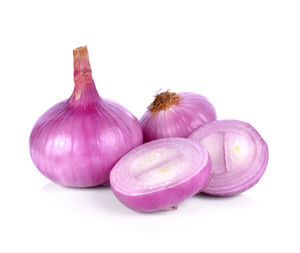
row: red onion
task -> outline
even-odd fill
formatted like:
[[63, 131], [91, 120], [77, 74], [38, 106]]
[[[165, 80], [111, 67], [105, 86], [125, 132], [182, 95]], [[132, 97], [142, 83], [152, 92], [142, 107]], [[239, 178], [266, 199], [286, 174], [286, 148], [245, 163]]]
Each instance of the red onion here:
[[134, 210], [142, 212], [150, 212], [168, 209], [175, 206], [182, 201], [198, 192], [207, 184], [211, 170], [211, 162], [207, 151], [204, 146], [194, 141], [182, 138], [164, 138], [144, 144], [134, 149], [124, 156], [113, 168], [110, 175], [110, 182], [112, 190], [120, 201], [128, 207]]
[[212, 170], [214, 174], [210, 182], [203, 192], [211, 195], [222, 196], [231, 196], [242, 192], [248, 189], [257, 183], [264, 173], [268, 160], [268, 147], [266, 143], [255, 129], [250, 124], [235, 120], [224, 120], [212, 122], [196, 130], [190, 135], [189, 139], [195, 140], [204, 145], [207, 149], [209, 151], [212, 162]]
[[144, 136], [144, 142], [146, 142], [160, 138], [175, 137], [187, 137], [196, 129], [209, 122], [216, 120], [216, 113], [214, 108], [210, 102], [204, 97], [198, 94], [186, 92], [176, 93], [167, 91], [156, 95], [154, 100], [150, 106], [148, 106], [148, 110], [140, 120]]
[[42, 115], [34, 126], [30, 136], [30, 151], [33, 162], [43, 175], [55, 182], [65, 186], [78, 187], [87, 187], [99, 185], [108, 181], [110, 171], [117, 161], [130, 150], [143, 143], [142, 130], [137, 119], [128, 111], [118, 104], [109, 100], [103, 99], [99, 96], [94, 83], [90, 66], [87, 47], [81, 47], [73, 50], [74, 62], [74, 74], [75, 88], [70, 98], [55, 105]]

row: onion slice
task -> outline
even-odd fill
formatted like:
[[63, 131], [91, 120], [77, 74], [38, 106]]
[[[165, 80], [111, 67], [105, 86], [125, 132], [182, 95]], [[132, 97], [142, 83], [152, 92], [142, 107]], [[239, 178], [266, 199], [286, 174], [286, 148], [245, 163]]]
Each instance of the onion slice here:
[[195, 140], [204, 145], [209, 152], [212, 163], [212, 170], [214, 174], [209, 184], [203, 191], [204, 192], [211, 195], [222, 196], [231, 196], [242, 192], [248, 189], [257, 183], [264, 173], [268, 162], [268, 148], [266, 143], [255, 129], [249, 124], [241, 121], [233, 120], [223, 120], [212, 122], [194, 131], [189, 137], [189, 139]]
[[211, 161], [207, 150], [200, 144], [194, 141], [182, 138], [163, 138], [142, 145], [132, 150], [119, 160], [110, 173], [110, 181], [111, 187], [114, 193], [119, 200], [128, 207], [136, 211], [145, 212], [150, 212], [169, 209], [175, 206], [182, 201], [200, 191], [207, 184], [211, 170]]

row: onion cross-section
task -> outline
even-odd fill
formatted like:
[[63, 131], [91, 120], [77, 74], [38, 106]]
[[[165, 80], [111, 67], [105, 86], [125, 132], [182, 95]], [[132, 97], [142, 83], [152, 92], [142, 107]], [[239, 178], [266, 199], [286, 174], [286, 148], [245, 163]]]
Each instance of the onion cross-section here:
[[211, 170], [211, 163], [208, 151], [200, 144], [194, 141], [182, 138], [164, 138], [144, 144], [134, 149], [124, 156], [113, 168], [110, 175], [110, 182], [112, 190], [120, 201], [128, 207], [136, 211], [145, 212], [151, 212], [161, 210], [165, 210], [178, 205], [182, 201], [200, 191], [208, 182]]
[[189, 138], [203, 144], [207, 149], [209, 151], [212, 163], [212, 170], [214, 174], [210, 182], [203, 192], [211, 195], [222, 196], [231, 196], [242, 192], [248, 189], [257, 183], [263, 175], [267, 165], [268, 159], [268, 146], [257, 131], [249, 124], [241, 121], [233, 120], [222, 120], [209, 123], [193, 132]]

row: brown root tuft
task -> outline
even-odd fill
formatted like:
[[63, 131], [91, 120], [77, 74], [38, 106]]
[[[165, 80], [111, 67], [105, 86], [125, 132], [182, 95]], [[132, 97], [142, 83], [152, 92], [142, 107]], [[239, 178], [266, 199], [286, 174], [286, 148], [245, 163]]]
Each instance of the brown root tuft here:
[[73, 50], [73, 56], [74, 58], [79, 57], [88, 57], [88, 51], [87, 46], [81, 46], [83, 47], [79, 47]]
[[176, 92], [170, 92], [168, 89], [167, 91], [160, 93], [156, 95], [154, 100], [147, 108], [151, 113], [155, 113], [164, 110], [166, 110], [174, 105], [178, 104], [181, 96], [175, 93]]
[[177, 204], [176, 206], [172, 206], [166, 209], [162, 210], [163, 211], [176, 211], [178, 208]]

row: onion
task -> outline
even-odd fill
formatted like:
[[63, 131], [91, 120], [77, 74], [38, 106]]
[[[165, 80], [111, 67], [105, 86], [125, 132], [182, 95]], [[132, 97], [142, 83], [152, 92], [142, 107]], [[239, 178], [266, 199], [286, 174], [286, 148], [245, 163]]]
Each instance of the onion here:
[[99, 96], [94, 83], [90, 66], [87, 47], [81, 47], [73, 50], [74, 62], [74, 74], [75, 88], [70, 98], [55, 105], [42, 115], [35, 124], [30, 136], [30, 151], [33, 162], [43, 175], [55, 182], [65, 186], [78, 187], [87, 187], [99, 185], [108, 181], [110, 171], [117, 161], [125, 154], [133, 148], [141, 144], [143, 140], [142, 134], [142, 130], [137, 119], [128, 111], [118, 104], [109, 100], [103, 99]]
[[177, 137], [187, 137], [196, 129], [209, 122], [216, 120], [216, 113], [214, 108], [210, 102], [204, 97], [198, 94], [186, 92], [176, 93], [167, 91], [156, 95], [154, 100], [150, 106], [149, 105], [147, 111], [140, 120], [144, 136], [144, 142], [162, 138]]
[[193, 132], [189, 137], [189, 139], [195, 140], [204, 145], [207, 149], [209, 151], [212, 162], [212, 170], [214, 174], [209, 184], [203, 191], [204, 192], [211, 195], [222, 196], [231, 196], [242, 192], [248, 189], [257, 183], [265, 172], [268, 160], [268, 147], [266, 143], [255, 129], [250, 124], [235, 120], [223, 120], [209, 123]]
[[134, 210], [142, 212], [150, 212], [172, 208], [182, 201], [198, 192], [207, 184], [211, 170], [211, 163], [209, 155], [204, 146], [194, 141], [182, 138], [164, 138], [144, 144], [134, 149], [119, 160], [112, 170], [110, 176], [110, 181], [111, 187], [117, 198], [128, 207]]

